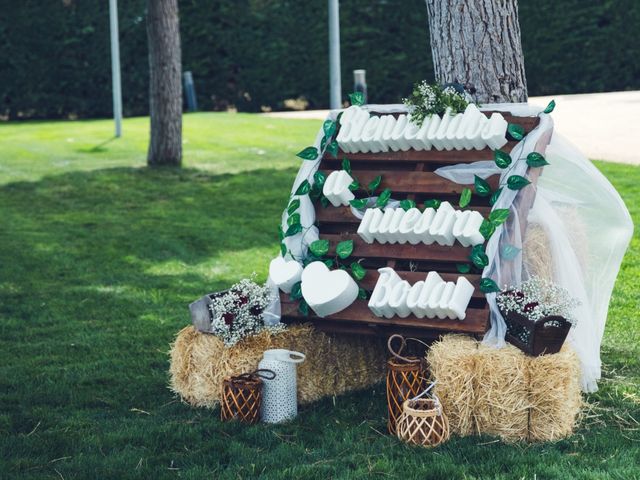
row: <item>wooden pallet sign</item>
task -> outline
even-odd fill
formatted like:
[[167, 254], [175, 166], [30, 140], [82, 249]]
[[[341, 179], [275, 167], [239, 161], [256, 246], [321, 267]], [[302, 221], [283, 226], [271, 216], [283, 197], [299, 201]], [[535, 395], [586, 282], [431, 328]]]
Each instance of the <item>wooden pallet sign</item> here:
[[[457, 184], [433, 173], [438, 167], [493, 159], [493, 152], [489, 147], [482, 150], [415, 150], [373, 153], [339, 153], [337, 159], [327, 154], [322, 158], [319, 169], [328, 174], [341, 168], [341, 159], [349, 158], [354, 177], [364, 186], [379, 175], [383, 175], [380, 189], [390, 188], [396, 200], [410, 199], [421, 205], [425, 200], [436, 199], [456, 205], [464, 185]], [[377, 269], [385, 266], [394, 268], [401, 278], [412, 283], [424, 279], [429, 271], [436, 270], [445, 281], [455, 281], [459, 274], [455, 264], [469, 263], [471, 247], [464, 247], [457, 242], [454, 246], [366, 243], [356, 234], [360, 220], [353, 216], [349, 207], [322, 207], [319, 203], [315, 205], [321, 239], [328, 239], [332, 250], [339, 241], [353, 240], [354, 248], [350, 263], [354, 259], [364, 259], [361, 264], [369, 271], [360, 285], [371, 293], [378, 279]], [[326, 332], [388, 336], [395, 333], [432, 339], [448, 332], [464, 333], [479, 336], [485, 333], [489, 325], [489, 309], [485, 296], [479, 289], [480, 274], [464, 274], [476, 288], [463, 320], [418, 318], [411, 314], [406, 318], [394, 317], [390, 319], [378, 317], [368, 307], [368, 300], [359, 299], [343, 311], [324, 318], [316, 317], [311, 310], [307, 317], [298, 311], [298, 302], [291, 301], [288, 294], [280, 293], [283, 322], [311, 321], [319, 329]], [[506, 121], [522, 125], [527, 134], [538, 125], [539, 117], [517, 117], [502, 113]], [[486, 219], [491, 209], [488, 198], [474, 195], [469, 208], [479, 211]], [[498, 188], [499, 174], [486, 179], [493, 189]], [[515, 146], [517, 141], [510, 141], [501, 149], [509, 153]], [[525, 202], [528, 211], [532, 202]], [[492, 112], [482, 112], [489, 117]]]

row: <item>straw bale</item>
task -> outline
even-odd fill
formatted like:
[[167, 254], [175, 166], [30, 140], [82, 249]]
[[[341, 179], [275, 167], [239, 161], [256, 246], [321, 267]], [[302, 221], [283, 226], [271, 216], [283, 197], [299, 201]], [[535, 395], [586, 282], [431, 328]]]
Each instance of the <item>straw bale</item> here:
[[547, 234], [543, 227], [538, 224], [533, 223], [529, 223], [526, 232], [523, 244], [523, 262], [530, 275], [534, 275], [549, 281], [554, 281], [553, 260]]
[[538, 357], [530, 357], [528, 364], [529, 385], [528, 394], [531, 405], [529, 435], [531, 441], [551, 441], [560, 439], [572, 434], [577, 422], [578, 415], [583, 406], [579, 377], [580, 365], [579, 360], [574, 350], [566, 346], [560, 352], [553, 355], [545, 355]]
[[441, 400], [445, 413], [449, 416], [451, 431], [459, 435], [484, 434], [496, 435], [507, 441], [546, 441], [560, 439], [571, 434], [583, 404], [579, 384], [580, 370], [578, 357], [567, 344], [559, 354], [530, 357], [511, 345], [498, 349], [483, 345], [475, 340], [457, 335], [446, 335], [430, 349], [427, 358], [432, 374], [437, 381], [435, 392]]
[[458, 335], [447, 335], [440, 341], [433, 344], [429, 350], [427, 358], [431, 374], [437, 381], [434, 391], [442, 403], [444, 411], [448, 417], [450, 426], [452, 432], [463, 436], [472, 434], [474, 430], [475, 389], [474, 388], [477, 342], [469, 337]]
[[381, 381], [384, 377], [385, 350], [381, 340], [351, 336], [335, 337], [316, 331], [311, 325], [292, 325], [282, 332], [275, 334], [264, 332], [245, 339], [232, 347], [226, 347], [218, 337], [198, 332], [191, 326], [185, 328], [178, 333], [170, 352], [170, 389], [191, 405], [211, 408], [217, 405], [224, 377], [252, 371], [256, 368], [265, 350], [275, 348], [285, 348], [305, 353], [307, 360], [298, 366], [298, 399], [300, 403], [308, 403], [329, 395], [335, 395], [371, 386]]

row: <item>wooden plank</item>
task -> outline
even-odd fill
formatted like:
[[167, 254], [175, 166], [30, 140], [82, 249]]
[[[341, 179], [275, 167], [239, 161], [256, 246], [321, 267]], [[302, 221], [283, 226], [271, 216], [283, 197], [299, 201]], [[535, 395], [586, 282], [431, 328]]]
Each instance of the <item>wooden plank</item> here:
[[353, 240], [354, 244], [354, 250], [351, 257], [360, 258], [391, 258], [399, 260], [429, 260], [443, 262], [452, 262], [457, 263], [464, 262], [468, 262], [471, 248], [456, 244], [453, 246], [442, 246], [434, 243], [430, 245], [420, 244], [416, 245], [406, 244], [382, 244], [378, 243], [368, 244], [363, 241], [357, 234], [344, 234], [340, 235], [332, 234], [324, 234], [320, 233], [320, 238], [329, 240], [330, 244], [330, 251], [334, 251], [336, 244], [345, 240]]
[[[320, 223], [322, 228], [322, 223], [330, 223], [353, 224], [359, 225], [361, 220], [354, 216], [351, 212], [350, 207], [335, 207], [331, 206], [324, 208], [318, 204], [316, 206], [316, 218]], [[477, 210], [486, 218], [491, 210], [491, 207], [481, 206], [469, 208], [471, 210]], [[454, 205], [455, 208], [458, 205]]]
[[[366, 300], [356, 300], [352, 305], [342, 311], [327, 317], [326, 320], [342, 321], [377, 326], [404, 327], [450, 332], [473, 333], [484, 333], [488, 327], [489, 313], [488, 308], [478, 309], [468, 308], [465, 320], [459, 320], [418, 318], [412, 315], [406, 318], [394, 317], [390, 319], [377, 317], [369, 309]], [[320, 318], [311, 314], [307, 317], [298, 311], [298, 304], [281, 295], [282, 316], [287, 319], [294, 319], [298, 321], [314, 321]]]
[[[338, 153], [338, 159], [346, 157], [352, 162], [366, 161], [375, 162], [386, 162], [391, 160], [398, 162], [420, 162], [444, 164], [445, 165], [463, 163], [469, 163], [484, 160], [493, 160], [494, 156], [493, 150], [486, 148], [482, 150], [445, 150], [439, 151], [435, 149], [427, 150], [418, 150], [410, 149], [406, 151], [392, 151], [375, 153], [369, 152], [347, 153], [340, 149]], [[515, 146], [519, 142], [513, 141], [509, 141], [501, 150], [509, 153]], [[331, 156], [327, 151], [322, 159], [335, 161], [335, 157]]]
[[[394, 193], [420, 193], [434, 195], [459, 195], [464, 188], [468, 188], [470, 185], [461, 185], [446, 179], [432, 172], [423, 172], [389, 171], [383, 170], [379, 171], [365, 170], [357, 170], [353, 164], [352, 174], [357, 178], [361, 185], [366, 185], [373, 180], [376, 176], [381, 175], [382, 179], [380, 189], [390, 188]], [[499, 182], [499, 174], [488, 177], [487, 181], [493, 190], [497, 189]]]

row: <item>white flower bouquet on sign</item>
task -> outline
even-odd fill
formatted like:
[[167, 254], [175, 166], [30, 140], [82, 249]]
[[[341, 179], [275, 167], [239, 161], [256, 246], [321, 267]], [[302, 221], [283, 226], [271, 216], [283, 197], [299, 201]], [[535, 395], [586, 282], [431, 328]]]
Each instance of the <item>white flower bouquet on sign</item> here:
[[270, 304], [270, 292], [267, 286], [259, 285], [250, 279], [243, 279], [228, 290], [220, 293], [214, 297], [209, 305], [212, 319], [212, 328], [211, 333], [221, 338], [226, 346], [233, 346], [245, 337], [257, 334], [264, 330], [277, 331], [284, 329], [284, 325], [280, 324], [273, 326], [265, 326], [262, 317], [263, 310]]
[[497, 295], [496, 300], [499, 309], [504, 318], [507, 325], [506, 339], [513, 344], [530, 355], [552, 354], [558, 352], [562, 346], [571, 328], [576, 322], [572, 312], [581, 304], [576, 299], [572, 298], [567, 290], [542, 278], [533, 276], [518, 287], [510, 287]]

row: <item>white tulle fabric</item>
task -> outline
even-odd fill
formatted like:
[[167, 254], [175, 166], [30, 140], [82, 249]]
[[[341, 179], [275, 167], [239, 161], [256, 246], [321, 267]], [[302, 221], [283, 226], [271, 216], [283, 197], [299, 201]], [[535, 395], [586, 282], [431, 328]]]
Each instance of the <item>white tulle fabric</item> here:
[[[613, 186], [576, 148], [554, 133], [544, 155], [550, 165], [545, 167], [535, 186], [531, 185], [519, 192], [505, 188], [493, 208], [510, 208], [511, 214], [506, 223], [498, 227], [485, 247], [489, 262], [482, 275], [490, 277], [501, 286], [519, 285], [530, 273], [522, 270], [522, 252], [509, 261], [500, 254], [507, 243], [521, 250], [526, 222], [538, 224], [547, 234], [553, 265], [553, 280], [582, 302], [576, 313], [577, 325], [570, 332], [569, 339], [579, 356], [582, 367], [582, 389], [587, 392], [596, 391], [601, 372], [600, 349], [611, 294], [623, 257], [633, 233], [633, 224], [627, 208]], [[533, 151], [538, 141], [551, 133], [553, 126], [552, 118], [527, 104], [491, 104], [485, 109], [509, 112], [518, 116], [540, 115], [540, 125], [527, 135], [510, 153], [514, 161]], [[500, 172], [502, 184], [511, 174], [526, 175], [527, 164], [519, 161], [511, 171], [500, 170], [493, 162], [480, 161], [436, 169], [438, 175], [460, 184], [473, 184], [475, 175], [485, 178]], [[304, 258], [309, 244], [318, 239], [314, 207], [308, 196], [299, 197], [301, 204], [299, 211], [304, 229], [302, 233], [285, 239], [285, 243], [296, 258]], [[497, 307], [494, 293], [487, 296], [491, 311], [491, 326], [483, 342], [499, 347], [505, 344], [506, 325]], [[291, 198], [304, 179], [312, 183], [320, 162], [319, 160], [303, 162], [291, 190]], [[274, 324], [280, 321], [280, 305], [277, 286], [269, 279], [273, 300], [263, 316], [266, 324]], [[519, 218], [517, 207], [528, 188], [528, 196], [537, 193], [527, 218]], [[403, 105], [367, 105], [367, 110], [383, 113], [407, 112]], [[314, 143], [318, 150], [324, 133], [321, 128]], [[286, 230], [287, 210], [282, 214], [282, 227]], [[327, 118], [335, 120], [339, 111], [331, 111]]]

